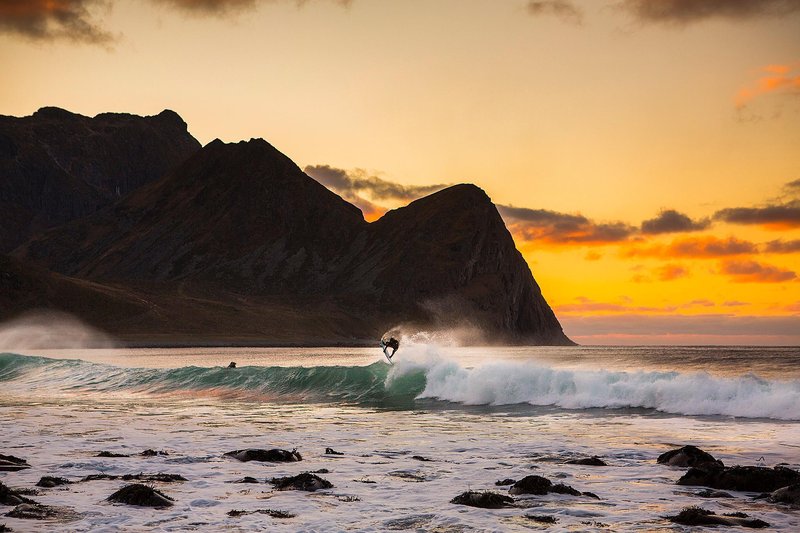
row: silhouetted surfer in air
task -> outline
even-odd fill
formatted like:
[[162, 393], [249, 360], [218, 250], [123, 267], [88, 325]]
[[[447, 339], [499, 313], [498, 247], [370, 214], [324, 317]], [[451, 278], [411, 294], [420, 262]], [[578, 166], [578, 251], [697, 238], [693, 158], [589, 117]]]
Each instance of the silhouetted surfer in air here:
[[[381, 345], [383, 349], [384, 354], [390, 362], [392, 358], [398, 349], [399, 347], [399, 341], [393, 337], [390, 337], [388, 341], [381, 339]], [[391, 354], [387, 353], [387, 351], [390, 347], [392, 350]]]

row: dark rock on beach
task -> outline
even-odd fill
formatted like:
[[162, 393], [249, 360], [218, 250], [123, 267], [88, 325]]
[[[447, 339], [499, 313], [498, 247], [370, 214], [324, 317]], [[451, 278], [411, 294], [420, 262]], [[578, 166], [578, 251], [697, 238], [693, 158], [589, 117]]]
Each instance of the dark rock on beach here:
[[237, 517], [250, 514], [264, 514], [269, 516], [273, 518], [282, 519], [287, 519], [294, 518], [296, 515], [285, 511], [268, 509], [260, 509], [251, 511], [243, 510], [232, 510], [227, 513], [228, 516], [233, 517]]
[[345, 454], [343, 452], [339, 452], [331, 448], [326, 448], [325, 450], [325, 454], [330, 455], [336, 455], [340, 456]]
[[84, 482], [103, 480], [116, 480], [120, 477], [116, 475], [104, 474], [92, 474], [84, 477], [81, 481]]
[[158, 450], [158, 451], [151, 449], [147, 449], [140, 453], [139, 455], [146, 457], [163, 456], [168, 456], [169, 454], [165, 451]]
[[259, 482], [256, 478], [249, 476], [245, 476], [245, 477], [238, 480], [232, 482], [232, 483], [243, 484], [258, 484]]
[[692, 468], [677, 481], [678, 485], [704, 486], [716, 489], [755, 492], [770, 492], [800, 482], [800, 472], [781, 466], [773, 468], [749, 466], [717, 467], [707, 465], [699, 468]]
[[706, 489], [693, 494], [696, 496], [704, 498], [734, 498], [731, 494], [727, 492], [719, 490]]
[[30, 466], [25, 459], [20, 458], [12, 455], [6, 455], [0, 454], [0, 471], [18, 471], [24, 469], [30, 468]]
[[4, 524], [0, 524], [0, 533], [4, 533], [13, 531], [12, 529]]
[[12, 511], [5, 514], [6, 517], [21, 519], [46, 520], [71, 520], [77, 518], [78, 514], [72, 509], [67, 507], [53, 506], [44, 505], [36, 503], [24, 503], [16, 506]]
[[514, 483], [509, 490], [509, 493], [513, 495], [522, 494], [545, 495], [552, 486], [552, 482], [545, 477], [534, 475], [529, 475]]
[[430, 459], [422, 456], [416, 455], [415, 455], [411, 457], [411, 459], [423, 462], [429, 462], [432, 460]]
[[719, 525], [728, 526], [737, 526], [751, 528], [762, 528], [769, 527], [769, 524], [759, 519], [752, 519], [743, 513], [735, 513], [718, 515], [712, 511], [707, 510], [697, 507], [690, 507], [682, 510], [678, 515], [665, 517], [669, 520], [678, 524], [690, 526], [715, 526]]
[[176, 474], [169, 474], [165, 473], [149, 474], [140, 473], [138, 474], [127, 474], [120, 477], [124, 481], [130, 481], [135, 480], [140, 481], [155, 482], [170, 483], [187, 481], [186, 477]]
[[141, 484], [132, 484], [123, 487], [108, 497], [108, 501], [130, 505], [148, 507], [169, 507], [173, 505], [173, 499], [161, 492], [151, 487]]
[[126, 454], [119, 453], [107, 451], [100, 451], [96, 456], [96, 457], [103, 458], [117, 458], [130, 457], [130, 455]]
[[514, 501], [511, 497], [498, 493], [487, 491], [482, 492], [474, 491], [467, 491], [453, 498], [450, 503], [480, 508], [499, 509], [511, 505]]
[[772, 492], [768, 498], [769, 501], [773, 503], [779, 503], [788, 504], [794, 506], [800, 506], [800, 482], [792, 485], [780, 488]]
[[13, 506], [25, 503], [34, 504], [35, 502], [23, 496], [16, 491], [8, 487], [1, 482], [0, 483], [0, 505]]
[[261, 462], [296, 462], [302, 460], [302, 456], [295, 450], [290, 451], [279, 449], [272, 449], [268, 450], [258, 449], [247, 449], [245, 450], [237, 450], [225, 453], [224, 455], [231, 457], [244, 462], [254, 461]]
[[575, 496], [585, 496], [597, 499], [601, 499], [596, 494], [589, 492], [581, 492], [568, 485], [562, 483], [554, 484], [549, 480], [541, 476], [534, 475], [530, 475], [514, 483], [509, 489], [509, 493], [513, 495], [520, 495], [524, 494], [537, 495], [544, 495], [550, 493], [565, 494]]
[[552, 516], [546, 515], [524, 515], [524, 518], [538, 523], [549, 524], [554, 524], [558, 522], [558, 519]]
[[333, 484], [326, 480], [314, 474], [308, 473], [303, 473], [298, 475], [278, 478], [274, 478], [269, 482], [273, 484], [276, 490], [297, 490], [313, 492], [317, 490], [332, 488]]
[[672, 450], [661, 454], [657, 459], [657, 463], [671, 466], [682, 467], [697, 467], [705, 465], [724, 467], [723, 462], [716, 459], [710, 454], [692, 445], [688, 445], [681, 448]]
[[593, 456], [589, 458], [585, 458], [568, 460], [565, 464], [581, 465], [590, 466], [609, 466], [602, 460], [598, 456]]
[[547, 493], [552, 493], [565, 494], [575, 496], [581, 496], [582, 494], [581, 492], [568, 485], [561, 483], [552, 485], [548, 490]]
[[516, 481], [516, 480], [510, 478], [506, 478], [506, 479], [496, 481], [495, 484], [497, 486], [505, 486], [512, 485], [517, 482]]
[[36, 484], [37, 487], [50, 488], [63, 485], [71, 484], [73, 482], [63, 477], [43, 476]]

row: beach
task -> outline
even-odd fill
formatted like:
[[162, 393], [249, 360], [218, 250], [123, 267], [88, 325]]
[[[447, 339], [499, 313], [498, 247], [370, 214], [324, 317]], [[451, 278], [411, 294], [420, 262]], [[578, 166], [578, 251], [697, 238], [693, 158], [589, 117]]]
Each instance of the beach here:
[[[800, 468], [800, 352], [793, 348], [714, 347], [668, 347], [454, 348], [425, 343], [403, 345], [390, 367], [376, 348], [42, 350], [0, 355], [0, 453], [24, 459], [30, 467], [0, 474], [0, 481], [37, 502], [64, 510], [63, 516], [41, 521], [1, 516], [0, 522], [16, 531], [269, 530], [300, 531], [557, 531], [682, 530], [667, 519], [686, 507], [699, 506], [718, 514], [740, 512], [769, 523], [772, 529], [790, 531], [800, 529], [800, 509], [762, 499], [753, 491], [727, 491], [732, 498], [698, 496], [704, 487], [676, 484], [688, 468], [656, 463], [660, 454], [687, 445], [697, 446], [727, 465]], [[450, 503], [465, 491], [490, 491], [509, 496], [509, 483], [533, 475], [573, 487], [579, 494], [513, 495], [513, 503], [498, 509], [484, 509]], [[107, 498], [137, 475], [174, 501], [169, 508], [147, 508], [107, 502]], [[313, 471], [333, 487], [315, 491], [277, 490], [269, 480]], [[303, 460], [286, 462], [241, 461], [225, 453], [249, 449], [298, 451]], [[42, 476], [62, 477], [73, 483], [48, 488], [34, 487]], [[179, 474], [185, 481], [157, 481], [154, 474]], [[606, 466], [567, 463], [597, 456]], [[550, 525], [531, 517], [552, 517]], [[257, 483], [240, 483], [248, 475]], [[237, 369], [224, 368], [236, 360]]]

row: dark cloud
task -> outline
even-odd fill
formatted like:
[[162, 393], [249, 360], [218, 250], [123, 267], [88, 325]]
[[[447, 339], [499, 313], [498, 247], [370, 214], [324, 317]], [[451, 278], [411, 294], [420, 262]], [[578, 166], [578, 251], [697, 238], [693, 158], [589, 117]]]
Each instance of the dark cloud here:
[[656, 234], [699, 231], [709, 228], [710, 222], [708, 219], [698, 220], [692, 220], [690, 217], [675, 210], [670, 209], [668, 210], [662, 210], [655, 218], [644, 221], [641, 226], [642, 233], [647, 234]]
[[519, 208], [510, 206], [498, 205], [498, 210], [505, 220], [511, 231], [518, 237], [525, 241], [543, 242], [554, 244], [607, 244], [625, 241], [636, 233], [637, 229], [623, 222], [597, 223], [580, 214], [568, 214], [542, 209]]
[[19, 35], [32, 40], [43, 41], [64, 39], [79, 42], [95, 44], [108, 44], [114, 40], [113, 35], [101, 27], [95, 19], [96, 9], [109, 5], [111, 1], [101, 0], [0, 0], [0, 33], [9, 33]]
[[641, 22], [674, 25], [687, 25], [692, 23], [715, 18], [723, 18], [737, 20], [743, 20], [762, 17], [779, 17], [800, 12], [800, 3], [796, 0], [621, 0], [617, 5], [632, 15]]
[[539, 1], [529, 0], [527, 7], [528, 12], [532, 15], [537, 16], [546, 15], [555, 16], [566, 22], [578, 25], [582, 24], [583, 20], [583, 14], [581, 10], [576, 7], [573, 3], [567, 0], [547, 0]]
[[163, 4], [183, 10], [199, 14], [223, 14], [241, 10], [254, 8], [257, 4], [257, 0], [150, 0], [156, 3]]
[[795, 192], [800, 193], [800, 179], [799, 179], [792, 181], [785, 184], [784, 187], [791, 192]]
[[800, 239], [796, 239], [788, 241], [778, 240], [774, 240], [769, 242], [764, 245], [763, 251], [767, 253], [795, 253], [800, 252]]
[[407, 186], [384, 180], [376, 176], [369, 175], [364, 171], [359, 169], [348, 171], [326, 165], [311, 165], [305, 167], [304, 172], [322, 184], [345, 196], [366, 193], [374, 200], [398, 200], [407, 201], [416, 199], [448, 187], [448, 184], [439, 184], [420, 186]]
[[[151, 0], [152, 2], [163, 4], [180, 9], [187, 12], [203, 15], [222, 15], [243, 10], [255, 8], [258, 4], [269, 3], [274, 3], [281, 0]], [[299, 7], [312, 2], [314, 0], [286, 0], [284, 1], [294, 3]], [[344, 6], [348, 6], [352, 0], [329, 0], [330, 2]]]
[[769, 205], [761, 207], [741, 207], [724, 209], [716, 212], [713, 218], [734, 224], [759, 225], [774, 228], [789, 228], [800, 227], [800, 200], [793, 200], [783, 204]]
[[795, 280], [798, 277], [794, 271], [788, 270], [754, 261], [746, 261], [730, 260], [722, 263], [721, 268], [721, 273], [730, 276], [734, 282], [761, 283], [778, 283]]
[[711, 236], [704, 237], [692, 237], [675, 240], [668, 245], [657, 245], [646, 247], [636, 247], [626, 251], [625, 255], [631, 257], [648, 257], [671, 258], [679, 257], [690, 258], [714, 258], [757, 253], [758, 249], [754, 243], [730, 237], [726, 239], [721, 239]]

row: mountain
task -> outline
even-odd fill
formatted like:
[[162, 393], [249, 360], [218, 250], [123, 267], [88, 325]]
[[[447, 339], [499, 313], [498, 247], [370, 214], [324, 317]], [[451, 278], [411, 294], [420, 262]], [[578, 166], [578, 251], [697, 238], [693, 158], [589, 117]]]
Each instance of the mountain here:
[[[415, 328], [473, 327], [481, 330], [490, 341], [565, 345], [568, 341], [490, 198], [475, 185], [456, 185], [392, 211], [374, 223], [366, 223], [360, 211], [302, 172], [291, 160], [262, 139], [230, 144], [213, 141], [161, 179], [145, 185], [98, 212], [37, 235], [14, 252], [17, 260], [34, 263], [62, 275], [138, 295], [153, 305], [146, 312], [162, 318], [158, 321], [143, 317], [139, 331], [163, 337], [202, 334], [211, 339], [263, 339], [285, 342], [367, 342], [399, 324]], [[114, 333], [133, 336], [138, 333], [112, 322], [95, 324]]]
[[132, 190], [163, 176], [165, 172], [181, 163], [200, 148], [200, 143], [188, 133], [186, 123], [174, 112], [166, 110], [155, 116], [143, 117], [126, 114], [103, 113], [92, 118], [47, 106], [27, 117], [0, 116], [0, 208], [3, 214], [3, 223], [0, 227], [0, 253], [10, 251], [39, 231], [82, 217], [112, 203]]

